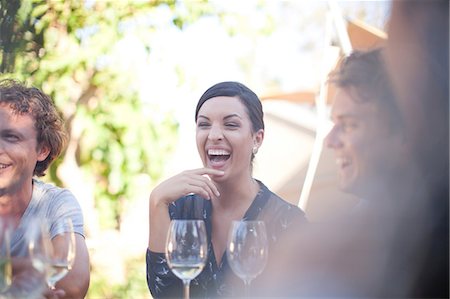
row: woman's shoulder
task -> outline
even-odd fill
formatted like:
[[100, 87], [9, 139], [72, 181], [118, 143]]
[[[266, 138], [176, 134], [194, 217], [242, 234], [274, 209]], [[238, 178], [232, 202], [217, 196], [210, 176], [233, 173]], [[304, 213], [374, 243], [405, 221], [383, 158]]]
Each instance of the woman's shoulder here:
[[270, 190], [267, 186], [265, 186], [262, 182], [258, 181], [261, 187], [261, 192], [265, 193], [267, 200], [264, 210], [271, 214], [275, 217], [295, 218], [304, 219], [306, 222], [306, 217], [304, 211], [297, 206], [289, 202]]
[[277, 207], [282, 209], [291, 210], [291, 209], [296, 210], [300, 212], [302, 212], [302, 211], [298, 206], [291, 203], [281, 197], [269, 189], [263, 182], [259, 181], [256, 181], [260, 184], [261, 188], [261, 192], [267, 197], [267, 202]]

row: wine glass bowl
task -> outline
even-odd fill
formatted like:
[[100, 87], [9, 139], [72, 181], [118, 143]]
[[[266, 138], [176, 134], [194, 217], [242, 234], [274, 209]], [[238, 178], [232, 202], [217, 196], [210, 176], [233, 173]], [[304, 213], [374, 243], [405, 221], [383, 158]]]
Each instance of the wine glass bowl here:
[[248, 291], [251, 281], [261, 274], [267, 264], [268, 256], [268, 242], [266, 229], [263, 221], [233, 221], [229, 233], [227, 247], [227, 260], [232, 270], [238, 277], [244, 281], [246, 294], [248, 297]]
[[52, 224], [53, 238], [51, 237], [50, 228], [47, 222], [41, 219], [30, 226], [29, 241], [28, 246], [31, 260], [34, 268], [45, 276], [48, 286], [54, 290], [55, 284], [65, 276], [72, 268], [75, 258], [75, 237], [72, 222], [70, 218], [63, 218]]
[[189, 298], [189, 282], [200, 274], [207, 260], [207, 240], [205, 224], [202, 220], [172, 220], [170, 224], [166, 242], [165, 253], [168, 265], [172, 272], [183, 281], [185, 298]]

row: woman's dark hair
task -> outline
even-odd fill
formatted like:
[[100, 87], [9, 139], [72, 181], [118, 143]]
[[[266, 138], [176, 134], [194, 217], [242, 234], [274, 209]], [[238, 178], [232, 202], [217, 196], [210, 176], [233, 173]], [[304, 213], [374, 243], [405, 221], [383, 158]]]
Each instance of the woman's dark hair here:
[[244, 85], [238, 82], [227, 81], [225, 82], [217, 83], [205, 91], [199, 100], [196, 108], [195, 117], [195, 121], [197, 121], [198, 113], [202, 105], [208, 100], [212, 98], [221, 96], [232, 97], [237, 97], [242, 103], [246, 108], [249, 117], [252, 124], [252, 129], [254, 133], [261, 129], [264, 129], [263, 112], [262, 106], [261, 102], [258, 97], [254, 92]]

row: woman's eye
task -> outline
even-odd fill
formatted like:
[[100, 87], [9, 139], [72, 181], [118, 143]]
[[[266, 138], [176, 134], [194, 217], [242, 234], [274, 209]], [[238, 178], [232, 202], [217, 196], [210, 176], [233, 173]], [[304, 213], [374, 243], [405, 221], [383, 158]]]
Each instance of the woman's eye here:
[[209, 126], [209, 123], [205, 122], [200, 122], [196, 125], [199, 127], [205, 127]]
[[235, 123], [226, 123], [225, 126], [228, 127], [235, 128], [239, 127], [239, 124]]

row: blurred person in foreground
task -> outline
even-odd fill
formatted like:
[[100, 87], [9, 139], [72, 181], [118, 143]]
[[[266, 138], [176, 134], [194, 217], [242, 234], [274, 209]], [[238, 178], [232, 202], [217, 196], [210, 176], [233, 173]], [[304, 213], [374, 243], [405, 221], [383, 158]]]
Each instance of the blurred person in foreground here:
[[[442, 298], [449, 298], [449, 163], [449, 75], [449, 1], [393, 1], [388, 30], [388, 40], [382, 53], [378, 50], [354, 53], [342, 63], [340, 69], [330, 77], [333, 84], [337, 84], [338, 90], [333, 105], [332, 117], [335, 124], [325, 143], [335, 151], [340, 185], [343, 190], [359, 195], [363, 200], [345, 219], [323, 224], [312, 224], [284, 243], [285, 258], [272, 266], [279, 271], [278, 279], [269, 286], [263, 285], [272, 294], [281, 294], [285, 296], [328, 297]], [[389, 83], [384, 86], [374, 83], [383, 82]], [[366, 70], [361, 74], [352, 70]]]
[[[13, 262], [13, 286], [21, 287], [33, 293], [38, 289], [43, 290], [39, 296], [47, 298], [84, 298], [88, 289], [90, 276], [88, 251], [85, 242], [83, 228], [83, 217], [81, 209], [77, 201], [70, 191], [40, 181], [36, 178], [44, 175], [51, 162], [57, 158], [63, 149], [67, 138], [63, 123], [50, 97], [36, 88], [30, 88], [14, 80], [7, 79], [0, 81], [0, 215], [4, 221], [8, 220], [13, 229], [11, 240], [11, 256], [16, 257], [18, 262]], [[43, 279], [40, 285], [30, 285], [35, 281], [26, 276], [28, 265], [23, 263], [24, 259], [28, 254], [28, 247], [26, 241], [27, 226], [36, 219], [48, 220], [53, 244], [57, 247], [59, 237], [54, 237], [56, 232], [51, 229], [63, 217], [68, 217], [72, 219], [75, 232], [76, 244], [75, 261], [73, 267], [64, 278], [57, 283], [55, 290], [48, 289]], [[21, 298], [29, 295], [18, 290]]]
[[[427, 253], [429, 244], [434, 241], [430, 236], [434, 231], [433, 223], [437, 214], [431, 213], [426, 176], [421, 168], [416, 154], [417, 144], [408, 135], [411, 129], [400, 110], [397, 92], [392, 83], [385, 57], [386, 49], [376, 49], [365, 52], [355, 52], [343, 61], [338, 71], [331, 74], [330, 81], [338, 87], [332, 109], [332, 119], [335, 125], [326, 138], [326, 145], [334, 151], [336, 160], [340, 188], [361, 198], [360, 204], [356, 207], [350, 223], [362, 228], [349, 230], [354, 233], [351, 240], [347, 240], [352, 245], [350, 250], [362, 250], [354, 256], [361, 256], [361, 261], [350, 257], [350, 267], [361, 267], [358, 276], [363, 282], [356, 289], [358, 294], [367, 295], [403, 297], [428, 297], [440, 294], [438, 290], [449, 286], [443, 275], [433, 276], [434, 284], [433, 289], [425, 289], [422, 272], [430, 261]], [[370, 250], [364, 245], [354, 246], [353, 242], [361, 239], [371, 245]], [[434, 253], [443, 258], [440, 247]], [[445, 141], [438, 146], [445, 148]], [[357, 234], [367, 234], [363, 238]], [[354, 290], [349, 286], [350, 293]]]
[[[261, 182], [252, 177], [253, 160], [264, 140], [264, 126], [262, 105], [256, 94], [243, 84], [236, 82], [221, 82], [210, 87], [199, 99], [195, 112], [197, 148], [203, 164], [202, 168], [185, 171], [164, 181], [153, 189], [150, 196], [150, 207], [149, 212], [150, 228], [149, 243], [147, 253], [147, 280], [150, 291], [154, 297], [181, 297], [183, 293], [183, 284], [170, 270], [164, 255], [166, 236], [171, 219], [199, 219], [205, 221], [208, 238], [208, 260], [202, 271], [191, 283], [191, 297], [209, 298], [214, 297], [238, 297], [243, 295], [243, 282], [231, 272], [225, 253], [228, 233], [232, 220], [261, 220], [265, 222], [269, 241], [269, 260], [278, 258], [270, 253], [276, 248], [278, 239], [292, 227], [301, 226], [306, 220], [303, 212], [297, 207], [285, 201], [272, 192]], [[252, 287], [250, 294], [255, 295], [259, 294], [257, 289]]]
[[[429, 1], [413, 0], [411, 1], [393, 1], [391, 15], [388, 25], [388, 37], [386, 56], [389, 74], [393, 83], [397, 101], [405, 126], [405, 137], [413, 148], [414, 159], [412, 161], [418, 169], [421, 179], [417, 188], [421, 188], [423, 196], [415, 199], [419, 201], [418, 207], [424, 207], [420, 212], [424, 228], [421, 247], [424, 262], [419, 265], [418, 276], [412, 294], [421, 297], [448, 298], [449, 294], [449, 99], [449, 0], [437, 0]], [[406, 226], [403, 230], [408, 231]]]
[[272, 293], [281, 293], [286, 296], [329, 297], [389, 297], [396, 298], [432, 296], [436, 290], [441, 290], [448, 285], [440, 277], [436, 277], [435, 290], [425, 290], [421, 275], [428, 258], [427, 253], [432, 216], [428, 213], [427, 190], [423, 185], [423, 174], [416, 164], [415, 145], [407, 138], [408, 130], [402, 118], [395, 93], [387, 71], [382, 48], [368, 51], [356, 51], [342, 60], [337, 70], [330, 74], [330, 83], [338, 87], [333, 101], [331, 116], [334, 125], [325, 140], [326, 145], [334, 151], [338, 175], [339, 186], [343, 191], [359, 196], [360, 202], [345, 217], [326, 223], [313, 224], [298, 231], [295, 237], [285, 241], [285, 258], [270, 267], [278, 268], [281, 274], [273, 285]]

